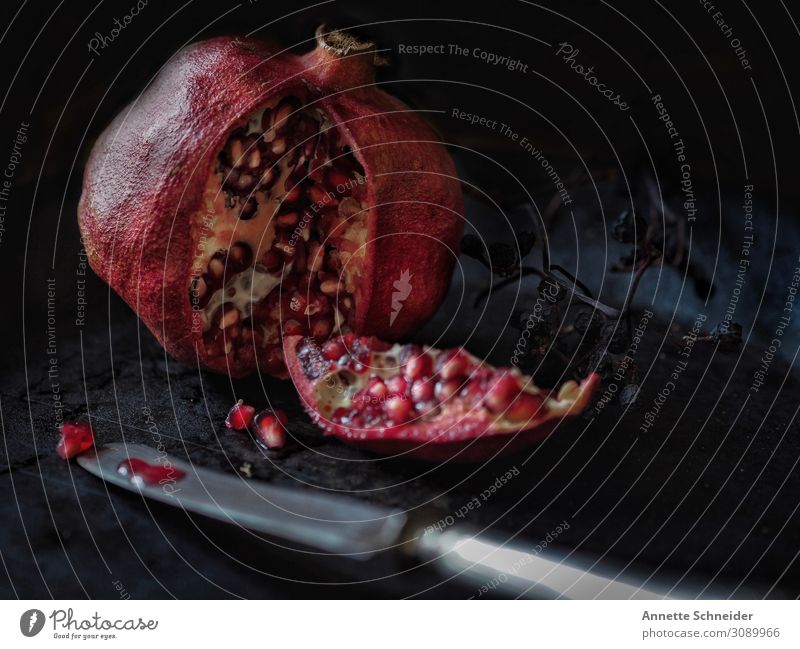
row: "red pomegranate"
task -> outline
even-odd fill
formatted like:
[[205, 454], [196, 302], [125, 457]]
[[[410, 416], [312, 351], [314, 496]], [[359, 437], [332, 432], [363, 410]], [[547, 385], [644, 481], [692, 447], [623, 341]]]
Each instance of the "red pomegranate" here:
[[285, 377], [281, 338], [283, 333], [326, 339], [337, 332], [352, 331], [395, 341], [409, 334], [433, 314], [447, 290], [463, 228], [461, 189], [450, 157], [434, 133], [415, 112], [374, 85], [375, 47], [338, 31], [318, 29], [316, 49], [300, 57], [252, 38], [215, 38], [183, 49], [167, 64], [142, 95], [118, 115], [96, 142], [86, 169], [78, 219], [91, 266], [132, 307], [173, 357], [238, 377], [257, 370]]
[[335, 337], [322, 344], [310, 337], [288, 336], [284, 338], [285, 356], [290, 375], [310, 416], [326, 433], [385, 455], [401, 454], [431, 461], [451, 459], [462, 462], [476, 461], [523, 447], [539, 440], [551, 432], [562, 419], [580, 414], [587, 406], [599, 382], [598, 375], [592, 374], [580, 383], [568, 381], [554, 394], [535, 386], [530, 378], [513, 369], [497, 369], [479, 360], [462, 349], [440, 350], [412, 345], [388, 344], [373, 338], [348, 334]]

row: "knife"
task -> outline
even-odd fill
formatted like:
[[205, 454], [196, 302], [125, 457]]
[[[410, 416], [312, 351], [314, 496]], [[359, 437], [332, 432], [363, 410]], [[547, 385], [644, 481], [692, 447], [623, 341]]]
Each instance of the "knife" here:
[[[538, 553], [519, 542], [507, 543], [460, 524], [445, 526], [433, 523], [442, 519], [438, 512], [412, 513], [364, 502], [352, 497], [279, 486], [226, 474], [198, 466], [145, 445], [113, 443], [86, 452], [76, 459], [81, 467], [109, 483], [190, 512], [266, 534], [281, 547], [303, 550], [315, 554], [342, 556], [357, 561], [367, 561], [379, 555], [394, 554], [397, 558], [432, 565], [444, 575], [470, 584], [480, 593], [499, 592], [507, 596], [532, 598], [603, 599], [670, 599], [681, 595], [646, 587], [644, 577], [633, 581], [627, 571], [624, 576], [599, 560], [546, 548]], [[173, 478], [158, 481], [144, 481], [119, 468], [134, 459], [158, 468], [170, 467]]]

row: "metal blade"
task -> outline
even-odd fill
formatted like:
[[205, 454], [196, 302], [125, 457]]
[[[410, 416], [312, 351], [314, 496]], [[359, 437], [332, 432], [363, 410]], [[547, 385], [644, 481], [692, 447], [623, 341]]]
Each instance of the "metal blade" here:
[[419, 553], [423, 558], [435, 561], [438, 568], [446, 574], [456, 574], [478, 586], [477, 594], [497, 590], [508, 595], [549, 599], [557, 598], [574, 599], [670, 599], [681, 595], [668, 596], [665, 589], [656, 589], [642, 580], [628, 578], [624, 581], [614, 574], [603, 574], [601, 565], [591, 569], [586, 569], [586, 564], [591, 564], [589, 556], [581, 555], [568, 558], [556, 552], [548, 550], [536, 553], [512, 544], [501, 543], [463, 528], [458, 527], [438, 534], [425, 535], [420, 540]]
[[[369, 559], [375, 554], [398, 545], [407, 520], [403, 512], [369, 504], [346, 496], [321, 493], [306, 489], [280, 487], [199, 467], [144, 445], [113, 443], [80, 455], [77, 461], [86, 470], [108, 482], [150, 498], [199, 514], [266, 534], [273, 538], [287, 542], [292, 547], [298, 546], [322, 553], [346, 556], [356, 559]], [[186, 473], [181, 479], [150, 485], [132, 480], [118, 471], [120, 463], [133, 458], [140, 459], [152, 465], [177, 468]]]

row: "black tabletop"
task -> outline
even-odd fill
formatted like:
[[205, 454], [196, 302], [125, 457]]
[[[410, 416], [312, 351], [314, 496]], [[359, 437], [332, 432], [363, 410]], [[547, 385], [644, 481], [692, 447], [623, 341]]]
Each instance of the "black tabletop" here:
[[[55, 455], [54, 383], [58, 383], [66, 420], [90, 414], [99, 443], [122, 440], [157, 445], [202, 466], [304, 490], [335, 490], [372, 502], [410, 509], [433, 503], [450, 517], [536, 544], [549, 536], [560, 551], [579, 551], [678, 585], [729, 596], [797, 596], [800, 592], [798, 491], [797, 376], [780, 356], [774, 360], [757, 395], [750, 388], [766, 347], [754, 337], [732, 353], [697, 343], [678, 381], [672, 374], [683, 357], [676, 341], [694, 322], [684, 313], [670, 324], [663, 309], [649, 322], [637, 359], [643, 392], [627, 412], [619, 404], [592, 410], [535, 447], [477, 465], [434, 465], [398, 459], [384, 460], [324, 437], [303, 412], [291, 382], [261, 376], [235, 381], [171, 361], [133, 314], [98, 282], [92, 285], [94, 324], [58, 341], [56, 379], [51, 374], [46, 339], [32, 334], [16, 350], [14, 368], [4, 373], [2, 396], [4, 442], [0, 479], [0, 545], [3, 561], [0, 595], [26, 597], [117, 597], [121, 589], [132, 597], [320, 597], [469, 596], [477, 593], [423, 569], [335, 560], [320, 561], [303, 554], [278, 552], [269, 542], [232, 527], [207, 521], [107, 485]], [[469, 340], [468, 348], [503, 363], [517, 336], [504, 317], [534, 291], [527, 283], [492, 295], [489, 318], [470, 300], [489, 280], [481, 267], [466, 259], [440, 316], [418, 335], [422, 341], [444, 332], [444, 343]], [[245, 435], [227, 430], [222, 423], [229, 407], [239, 397], [253, 404], [283, 408], [289, 415], [290, 442], [282, 452], [263, 452]], [[513, 476], [485, 500], [480, 495], [510, 470]], [[673, 382], [662, 408], [658, 396]], [[461, 313], [453, 326], [448, 313]], [[476, 497], [481, 506], [467, 507]]]

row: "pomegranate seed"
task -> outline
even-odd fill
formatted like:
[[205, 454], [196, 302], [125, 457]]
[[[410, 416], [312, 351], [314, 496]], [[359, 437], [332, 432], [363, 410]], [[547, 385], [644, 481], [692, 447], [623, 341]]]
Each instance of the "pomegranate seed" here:
[[422, 352], [421, 354], [413, 356], [409, 359], [405, 367], [405, 372], [408, 377], [413, 380], [423, 378], [431, 375], [433, 368], [433, 360], [430, 355]]
[[385, 406], [385, 410], [388, 417], [394, 424], [399, 424], [405, 423], [409, 419], [413, 409], [413, 405], [409, 399], [396, 396], [387, 400]]
[[322, 351], [323, 357], [327, 360], [336, 361], [346, 354], [346, 348], [342, 339], [332, 339], [323, 344]]
[[276, 253], [272, 251], [268, 251], [262, 256], [261, 264], [267, 268], [267, 270], [272, 271], [277, 270], [281, 266], [282, 262], [282, 258]]
[[93, 447], [95, 443], [93, 431], [91, 426], [87, 421], [80, 420], [73, 422], [65, 422], [60, 425], [60, 437], [56, 449], [57, 454], [63, 459], [67, 460]]
[[316, 273], [320, 271], [323, 265], [324, 259], [324, 249], [317, 243], [313, 243], [309, 245], [308, 256], [309, 261], [308, 268], [311, 272]]
[[327, 174], [327, 183], [339, 193], [349, 193], [353, 180], [341, 172], [335, 169], [330, 169]]
[[289, 304], [290, 310], [296, 313], [304, 313], [308, 305], [308, 301], [304, 295], [298, 292], [295, 292], [290, 299]]
[[318, 205], [323, 206], [332, 207], [338, 205], [338, 200], [325, 190], [317, 185], [314, 185], [309, 188], [308, 193], [310, 200]]
[[306, 248], [302, 241], [297, 243], [296, 250], [296, 255], [294, 261], [294, 272], [301, 275], [305, 273], [307, 265], [307, 253]]
[[336, 294], [339, 288], [339, 283], [338, 279], [336, 280], [326, 280], [320, 283], [320, 290], [324, 295], [332, 296]]
[[456, 379], [463, 376], [468, 366], [468, 360], [464, 353], [460, 350], [455, 350], [443, 358], [440, 366], [439, 373], [442, 379], [446, 380]]
[[537, 414], [542, 406], [542, 400], [537, 396], [525, 393], [519, 394], [519, 396], [504, 413], [504, 418], [512, 422], [522, 422], [530, 420]]
[[301, 194], [301, 188], [298, 186], [294, 186], [286, 192], [283, 198], [283, 202], [286, 204], [293, 203], [298, 200]]
[[216, 279], [220, 279], [223, 275], [224, 271], [224, 265], [223, 261], [219, 258], [212, 258], [208, 265], [208, 271], [211, 277]]
[[271, 149], [273, 154], [278, 155], [283, 154], [286, 150], [286, 139], [281, 137], [282, 138], [277, 138], [273, 141]]
[[294, 256], [295, 252], [295, 247], [290, 242], [286, 241], [278, 241], [273, 245], [273, 249], [283, 254], [285, 258], [290, 259]]
[[419, 403], [429, 401], [434, 398], [434, 385], [432, 381], [423, 379], [424, 380], [418, 380], [413, 383], [411, 390], [411, 395], [414, 402]]
[[240, 399], [231, 409], [226, 417], [225, 424], [227, 428], [238, 431], [247, 429], [252, 425], [255, 410], [252, 406], [244, 404], [243, 400]]
[[508, 372], [499, 373], [492, 381], [488, 390], [484, 398], [484, 404], [490, 411], [496, 413], [501, 412], [508, 408], [514, 399], [520, 393], [520, 388], [516, 378]]
[[239, 311], [235, 308], [227, 308], [220, 320], [219, 327], [221, 329], [226, 329], [226, 328], [236, 324], [239, 322], [240, 316]]
[[279, 215], [276, 219], [276, 226], [283, 228], [292, 228], [298, 224], [299, 220], [299, 216], [297, 212], [290, 212]]
[[250, 265], [253, 255], [251, 247], [246, 243], [240, 241], [235, 243], [230, 249], [227, 261], [233, 271], [236, 272], [243, 270]]
[[329, 317], [325, 316], [316, 316], [311, 319], [309, 330], [310, 335], [319, 340], [323, 340], [329, 337], [332, 331], [333, 323]]
[[330, 302], [326, 296], [322, 295], [312, 295], [308, 305], [304, 313], [307, 315], [323, 314], [329, 312], [331, 308]]
[[409, 381], [401, 375], [389, 377], [386, 382], [386, 386], [389, 393], [393, 395], [405, 395], [409, 385]]
[[288, 420], [286, 414], [281, 410], [271, 410], [267, 409], [258, 413], [254, 418], [256, 439], [269, 449], [278, 449], [284, 447], [286, 440], [286, 434], [285, 427]]
[[458, 380], [451, 380], [447, 381], [441, 381], [436, 384], [435, 389], [435, 394], [438, 400], [442, 402], [449, 400], [457, 394], [461, 386], [461, 382]]
[[367, 391], [369, 395], [378, 400], [382, 400], [386, 398], [387, 394], [390, 392], [385, 383], [378, 377], [374, 377], [371, 381]]
[[288, 319], [284, 324], [284, 335], [303, 335], [305, 332], [303, 325], [299, 321], [292, 319]]

